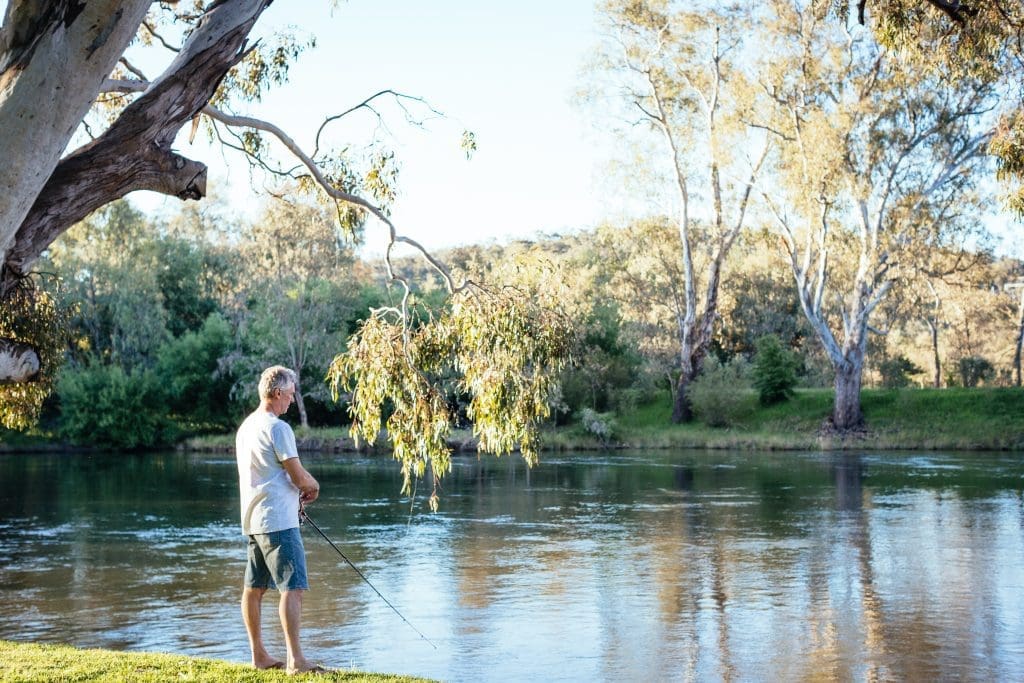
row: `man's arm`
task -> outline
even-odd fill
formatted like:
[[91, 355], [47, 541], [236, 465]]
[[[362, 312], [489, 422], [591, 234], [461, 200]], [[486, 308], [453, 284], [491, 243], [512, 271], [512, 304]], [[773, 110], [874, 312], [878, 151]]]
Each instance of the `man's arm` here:
[[314, 501], [318, 497], [320, 486], [316, 480], [303, 466], [298, 457], [293, 457], [282, 461], [282, 465], [293, 483], [300, 491], [300, 501], [303, 503], [309, 503]]

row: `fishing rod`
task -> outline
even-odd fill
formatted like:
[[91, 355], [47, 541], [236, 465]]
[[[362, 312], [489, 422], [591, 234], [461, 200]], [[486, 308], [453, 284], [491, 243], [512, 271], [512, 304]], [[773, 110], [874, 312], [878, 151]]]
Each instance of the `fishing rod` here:
[[308, 515], [303, 506], [300, 510], [300, 521], [308, 522], [320, 536], [322, 536], [339, 555], [403, 621], [419, 635], [424, 640], [436, 650], [437, 646], [428, 638], [407, 620], [377, 589], [360, 570], [319, 527]]

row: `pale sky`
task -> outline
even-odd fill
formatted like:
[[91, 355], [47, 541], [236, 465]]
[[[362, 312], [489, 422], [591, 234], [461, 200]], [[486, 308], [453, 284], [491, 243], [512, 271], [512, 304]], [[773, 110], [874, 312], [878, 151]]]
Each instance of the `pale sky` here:
[[[276, 122], [310, 152], [314, 131], [325, 116], [342, 111], [385, 87], [425, 98], [447, 118], [428, 122], [425, 129], [407, 125], [395, 106], [382, 106], [400, 167], [399, 194], [392, 216], [400, 231], [430, 247], [532, 236], [536, 233], [573, 230], [595, 225], [610, 206], [592, 189], [606, 164], [596, 148], [605, 143], [586, 122], [582, 110], [571, 102], [580, 82], [579, 72], [596, 43], [593, 0], [528, 0], [516, 2], [453, 0], [347, 0], [332, 12], [328, 0], [274, 3], [261, 19], [254, 35], [292, 25], [315, 34], [318, 47], [307, 51], [293, 68], [290, 83], [253, 108], [252, 115]], [[210, 165], [211, 192], [228, 196], [243, 211], [253, 205], [246, 163], [235, 154], [225, 157], [217, 150], [191, 146], [180, 136], [181, 152]], [[336, 139], [360, 143], [377, 125], [369, 116], [354, 116]], [[380, 253], [385, 242], [384, 227], [373, 221], [366, 229], [367, 253]], [[475, 132], [479, 150], [468, 162], [459, 144], [464, 128]], [[172, 208], [177, 199], [135, 196], [138, 203], [148, 209]]]

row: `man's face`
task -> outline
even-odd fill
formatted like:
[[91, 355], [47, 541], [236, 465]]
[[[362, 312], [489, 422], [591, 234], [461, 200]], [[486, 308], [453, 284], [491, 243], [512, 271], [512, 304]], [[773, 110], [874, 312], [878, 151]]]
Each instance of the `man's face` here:
[[276, 415], [280, 415], [286, 413], [294, 400], [295, 388], [294, 384], [281, 389], [274, 390], [274, 395], [271, 399], [271, 408]]

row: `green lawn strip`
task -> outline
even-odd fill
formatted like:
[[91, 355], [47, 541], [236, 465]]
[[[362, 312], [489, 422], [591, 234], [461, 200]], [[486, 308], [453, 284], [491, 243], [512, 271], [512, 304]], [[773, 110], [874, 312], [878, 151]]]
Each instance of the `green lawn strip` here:
[[866, 423], [865, 431], [843, 438], [822, 436], [820, 430], [832, 407], [833, 393], [826, 389], [801, 389], [790, 401], [762, 408], [751, 393], [747, 412], [730, 427], [711, 428], [698, 421], [680, 425], [670, 425], [671, 403], [667, 397], [661, 397], [617, 419], [617, 441], [640, 448], [686, 448], [782, 449], [786, 450], [872, 448], [887, 450], [913, 449], [1024, 450], [1024, 389], [1016, 388], [868, 389], [861, 394]]
[[249, 666], [217, 660], [167, 654], [117, 652], [106, 650], [83, 650], [67, 646], [18, 643], [0, 640], [0, 682], [32, 682], [57, 681], [63, 682], [94, 681], [153, 683], [172, 681], [226, 681], [261, 682], [309, 680], [377, 683], [382, 682], [408, 682], [429, 680], [414, 677], [367, 673], [350, 670], [336, 671], [326, 675], [288, 676], [284, 671], [258, 671]]

